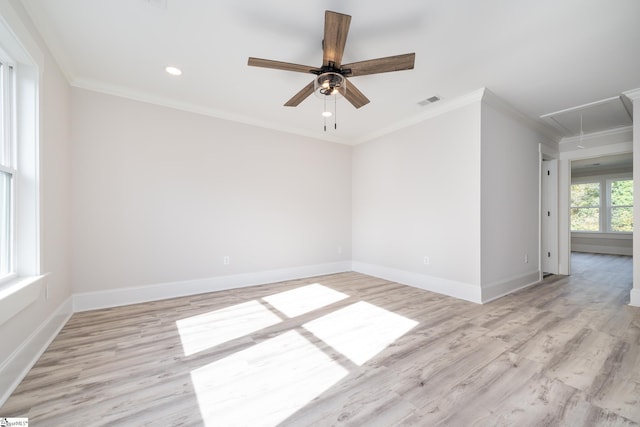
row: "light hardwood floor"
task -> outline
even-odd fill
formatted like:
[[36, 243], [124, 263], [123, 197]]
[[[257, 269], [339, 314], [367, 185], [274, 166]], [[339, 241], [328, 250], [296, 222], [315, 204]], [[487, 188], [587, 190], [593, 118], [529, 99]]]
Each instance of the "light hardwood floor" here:
[[163, 426], [291, 425], [424, 426], [441, 425], [464, 426], [526, 425], [613, 426], [640, 424], [640, 308], [627, 307], [631, 282], [631, 257], [573, 254], [573, 276], [551, 276], [541, 284], [481, 306], [356, 273], [347, 273], [75, 314], [0, 411], [2, 417], [28, 417], [32, 426], [154, 425]]

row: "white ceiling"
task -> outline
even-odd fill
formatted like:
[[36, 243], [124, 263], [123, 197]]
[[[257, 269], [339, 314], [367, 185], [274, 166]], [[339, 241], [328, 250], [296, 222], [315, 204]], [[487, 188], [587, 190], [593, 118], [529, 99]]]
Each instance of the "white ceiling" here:
[[627, 153], [625, 154], [620, 154], [587, 159], [573, 160], [571, 162], [571, 169], [574, 176], [578, 175], [582, 176], [587, 175], [595, 175], [599, 173], [611, 173], [618, 172], [625, 173], [632, 172], [633, 168], [633, 153]]
[[[345, 143], [357, 143], [473, 91], [485, 87], [532, 119], [549, 126], [540, 116], [616, 96], [627, 90], [640, 88], [640, 1], [636, 0], [429, 0], [400, 0], [392, 3], [357, 0], [300, 1], [296, 0], [22, 0], [72, 85], [122, 95], [221, 117]], [[412, 52], [416, 52], [415, 70], [358, 77], [351, 79], [372, 102], [357, 111], [345, 100], [338, 101], [337, 130], [322, 131], [322, 101], [312, 96], [295, 108], [282, 105], [312, 79], [312, 75], [246, 66], [249, 56], [317, 66], [322, 62], [321, 44], [325, 9], [353, 15], [343, 63]], [[166, 65], [179, 66], [185, 74], [177, 78], [164, 73]], [[417, 103], [436, 94], [443, 101], [424, 107]]]
[[565, 137], [588, 134], [605, 130], [619, 129], [632, 126], [633, 108], [631, 100], [624, 95], [620, 95], [606, 99], [593, 102], [545, 115], [541, 117], [558, 130]]

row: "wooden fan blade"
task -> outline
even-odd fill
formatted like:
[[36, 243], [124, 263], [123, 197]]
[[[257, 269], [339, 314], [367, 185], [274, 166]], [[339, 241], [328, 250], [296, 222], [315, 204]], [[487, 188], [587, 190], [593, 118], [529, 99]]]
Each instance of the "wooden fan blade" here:
[[346, 73], [346, 75], [351, 77], [374, 74], [413, 69], [415, 61], [415, 53], [410, 53], [408, 54], [398, 55], [375, 59], [357, 62], [349, 64], [343, 64], [342, 67], [345, 70], [350, 69], [351, 73]]
[[249, 57], [248, 61], [248, 65], [251, 66], [282, 70], [298, 72], [307, 73], [313, 73], [318, 68], [309, 66], [285, 62], [264, 59]]
[[342, 95], [357, 109], [369, 103], [371, 101], [350, 81], [349, 80], [346, 88], [340, 88], [339, 90]]
[[288, 101], [283, 105], [293, 107], [298, 106], [300, 103], [314, 92], [314, 82], [312, 81], [301, 90]]
[[351, 16], [329, 11], [325, 11], [325, 22], [323, 46], [323, 65], [328, 66], [331, 62], [335, 68], [339, 68], [342, 60], [350, 24]]

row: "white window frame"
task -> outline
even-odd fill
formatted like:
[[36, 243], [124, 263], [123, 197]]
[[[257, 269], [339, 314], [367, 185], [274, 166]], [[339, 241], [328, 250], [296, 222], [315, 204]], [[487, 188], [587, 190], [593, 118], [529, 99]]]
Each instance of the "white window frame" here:
[[[598, 207], [600, 212], [599, 225], [599, 231], [571, 230], [572, 234], [582, 235], [601, 236], [608, 235], [613, 236], [628, 237], [632, 236], [633, 232], [617, 231], [611, 230], [611, 183], [615, 181], [633, 180], [633, 173], [626, 173], [622, 174], [615, 174], [587, 177], [572, 178], [571, 185], [579, 184], [600, 183], [600, 205], [593, 207]], [[635, 203], [635, 194], [634, 196], [634, 205]]]
[[[612, 218], [612, 211], [614, 207], [611, 200], [611, 193], [612, 183], [618, 181], [626, 181], [628, 180], [633, 181], [633, 176], [623, 178], [619, 177], [615, 178], [608, 178], [605, 183], [606, 185], [605, 203], [606, 209], [606, 232], [610, 233], [623, 234], [631, 234], [634, 232], [616, 231], [612, 230], [611, 220]], [[625, 207], [629, 207], [633, 208], [633, 205], [615, 206], [617, 208]], [[635, 194], [634, 196], [634, 205], [635, 203]], [[635, 223], [634, 226], [635, 229]]]
[[8, 224], [7, 247], [1, 249], [7, 251], [7, 259], [8, 267], [5, 273], [0, 272], [0, 284], [13, 279], [17, 276], [16, 269], [16, 223], [15, 218], [16, 208], [18, 172], [16, 168], [17, 162], [16, 131], [16, 91], [15, 64], [7, 56], [0, 51], [0, 93], [3, 113], [0, 119], [0, 130], [2, 134], [2, 141], [0, 147], [3, 151], [0, 163], [0, 171], [10, 176]]
[[578, 232], [581, 233], [598, 233], [602, 232], [603, 228], [603, 217], [604, 217], [602, 209], [603, 201], [603, 186], [601, 180], [587, 179], [589, 180], [572, 181], [571, 185], [590, 184], [599, 184], [599, 204], [591, 206], [576, 206], [570, 205], [570, 210], [576, 208], [580, 209], [581, 208], [589, 209], [588, 208], [599, 208], [599, 220], [598, 224], [599, 230], [595, 231], [589, 230], [571, 230], [572, 233]]
[[19, 17], [8, 3], [0, 2], [0, 59], [13, 65], [13, 84], [14, 112], [11, 122], [13, 126], [13, 151], [12, 155], [14, 173], [12, 198], [13, 212], [12, 266], [13, 274], [0, 278], [0, 303], [6, 296], [32, 282], [34, 278], [41, 276], [40, 240], [40, 177], [39, 146], [40, 122], [40, 96], [39, 89], [42, 83], [41, 71], [44, 65], [44, 55], [35, 41], [24, 27]]

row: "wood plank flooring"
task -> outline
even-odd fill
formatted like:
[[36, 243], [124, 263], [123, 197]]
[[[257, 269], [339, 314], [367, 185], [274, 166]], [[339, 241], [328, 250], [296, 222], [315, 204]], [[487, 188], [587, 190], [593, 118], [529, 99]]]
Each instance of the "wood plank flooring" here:
[[1, 417], [28, 417], [32, 426], [234, 426], [341, 426], [433, 426], [440, 425], [463, 426], [627, 426], [640, 424], [640, 308], [627, 306], [632, 277], [631, 257], [573, 254], [573, 276], [550, 276], [541, 284], [481, 306], [356, 273], [347, 273], [75, 314], [0, 411]]

